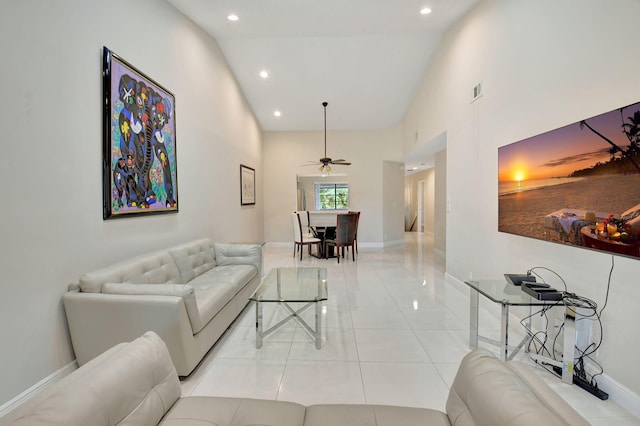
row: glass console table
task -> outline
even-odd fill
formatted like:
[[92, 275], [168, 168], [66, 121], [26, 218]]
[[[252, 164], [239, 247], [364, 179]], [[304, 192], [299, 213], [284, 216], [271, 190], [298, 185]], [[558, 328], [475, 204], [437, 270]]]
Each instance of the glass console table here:
[[[275, 268], [266, 276], [261, 284], [249, 299], [256, 302], [256, 348], [261, 348], [265, 337], [290, 320], [295, 318], [314, 338], [316, 348], [321, 349], [321, 302], [327, 300], [328, 296], [327, 283], [327, 273], [326, 268], [310, 268], [283, 267]], [[263, 303], [277, 303], [288, 312], [288, 316], [268, 329], [264, 331], [263, 314]], [[315, 330], [299, 316], [304, 310], [315, 304]], [[297, 302], [306, 304], [296, 310], [289, 305]]]
[[[470, 333], [469, 341], [470, 348], [474, 349], [478, 347], [478, 340], [482, 340], [499, 346], [501, 359], [505, 361], [510, 360], [516, 355], [518, 351], [530, 341], [531, 337], [527, 335], [513, 349], [509, 355], [509, 307], [514, 306], [526, 306], [530, 307], [539, 306], [558, 306], [565, 309], [564, 340], [563, 361], [559, 362], [536, 354], [529, 354], [533, 358], [550, 364], [562, 369], [562, 381], [566, 383], [573, 383], [573, 367], [576, 335], [575, 328], [575, 310], [566, 308], [564, 301], [539, 300], [532, 297], [522, 291], [519, 286], [512, 285], [505, 280], [469, 280], [464, 283], [471, 288], [470, 297]], [[478, 335], [479, 294], [492, 301], [501, 305], [501, 338], [500, 342]], [[529, 327], [531, 321], [529, 317]]]

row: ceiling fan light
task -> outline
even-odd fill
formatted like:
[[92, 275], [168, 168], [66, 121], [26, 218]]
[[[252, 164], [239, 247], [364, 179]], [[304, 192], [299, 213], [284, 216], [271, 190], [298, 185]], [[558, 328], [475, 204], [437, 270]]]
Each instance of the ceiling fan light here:
[[322, 102], [324, 109], [324, 157], [320, 158], [319, 161], [320, 165], [319, 170], [322, 174], [323, 178], [324, 177], [329, 174], [332, 168], [331, 168], [330, 164], [351, 165], [351, 163], [347, 162], [343, 159], [332, 161], [332, 158], [327, 157], [326, 150], [327, 129], [326, 122], [326, 108], [328, 104], [327, 102]]
[[319, 171], [321, 172], [323, 177], [327, 176], [330, 172], [331, 171], [331, 167], [327, 164], [324, 164], [319, 167]]

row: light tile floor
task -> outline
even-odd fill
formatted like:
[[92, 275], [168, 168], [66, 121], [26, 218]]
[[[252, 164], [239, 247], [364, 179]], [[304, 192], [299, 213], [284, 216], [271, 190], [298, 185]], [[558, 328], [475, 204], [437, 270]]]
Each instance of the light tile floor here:
[[[463, 356], [468, 352], [469, 291], [444, 280], [444, 261], [433, 253], [432, 239], [421, 234], [407, 232], [404, 245], [375, 249], [360, 248], [356, 262], [314, 259], [304, 252], [302, 261], [292, 258], [292, 249], [264, 247], [264, 271], [283, 266], [322, 266], [328, 269], [329, 300], [325, 302], [322, 321], [323, 331], [322, 349], [318, 350], [302, 327], [291, 321], [265, 339], [263, 348], [255, 349], [255, 306], [250, 304], [192, 374], [182, 381], [183, 395], [250, 397], [294, 401], [304, 404], [339, 403], [393, 404], [444, 410], [448, 391]], [[640, 421], [612, 401], [602, 401], [574, 386], [566, 385], [539, 367], [533, 366], [544, 380], [594, 425], [640, 425]], [[499, 340], [499, 318], [481, 306], [481, 334]], [[284, 313], [268, 303], [264, 310], [265, 320], [275, 323]], [[305, 313], [312, 325], [313, 308]], [[522, 354], [517, 360], [530, 363]], [[480, 344], [494, 350], [490, 344]]]

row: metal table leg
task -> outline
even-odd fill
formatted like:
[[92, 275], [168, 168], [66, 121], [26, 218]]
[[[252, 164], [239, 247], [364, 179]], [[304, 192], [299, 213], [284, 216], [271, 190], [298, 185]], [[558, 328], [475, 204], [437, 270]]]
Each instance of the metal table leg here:
[[263, 329], [263, 308], [261, 302], [256, 301], [256, 348], [259, 349], [263, 346], [263, 336], [264, 338]]
[[573, 384], [574, 368], [574, 358], [576, 334], [575, 321], [575, 313], [569, 307], [565, 307], [564, 328], [563, 360], [562, 371], [562, 382], [570, 384]]
[[315, 302], [315, 345], [317, 349], [321, 349], [321, 303], [317, 302]]
[[470, 324], [469, 345], [472, 350], [478, 347], [478, 330], [479, 308], [479, 298], [478, 291], [472, 289], [470, 293]]
[[[263, 330], [264, 324], [262, 310], [262, 303], [256, 301], [256, 348], [258, 349], [262, 347], [264, 338], [279, 328], [293, 318], [314, 338], [314, 342], [317, 349], [321, 349], [321, 303], [317, 301], [308, 303], [297, 310], [293, 308], [286, 302], [278, 302], [278, 305], [284, 308], [289, 314], [288, 316], [266, 330]], [[300, 315], [300, 314], [313, 304], [315, 304], [315, 320], [316, 330], [312, 329], [304, 320]]]
[[509, 310], [509, 306], [505, 304], [501, 304], [501, 331], [500, 354], [500, 358], [504, 361], [508, 361], [508, 328]]

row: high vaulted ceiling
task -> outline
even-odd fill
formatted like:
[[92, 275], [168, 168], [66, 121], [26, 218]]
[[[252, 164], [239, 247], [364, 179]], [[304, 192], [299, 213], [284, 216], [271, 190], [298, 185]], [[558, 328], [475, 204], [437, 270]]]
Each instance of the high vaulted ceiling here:
[[[175, 7], [215, 38], [226, 58], [262, 128], [266, 131], [293, 131], [320, 130], [324, 127], [322, 102], [327, 100], [327, 128], [331, 130], [357, 130], [385, 128], [402, 122], [430, 60], [446, 30], [471, 9], [480, 0], [167, 0]], [[433, 10], [424, 16], [419, 12], [425, 6]], [[238, 16], [237, 22], [226, 19], [231, 14]], [[270, 74], [262, 79], [259, 74], [264, 69]], [[280, 117], [273, 116], [276, 109], [282, 113]]]

